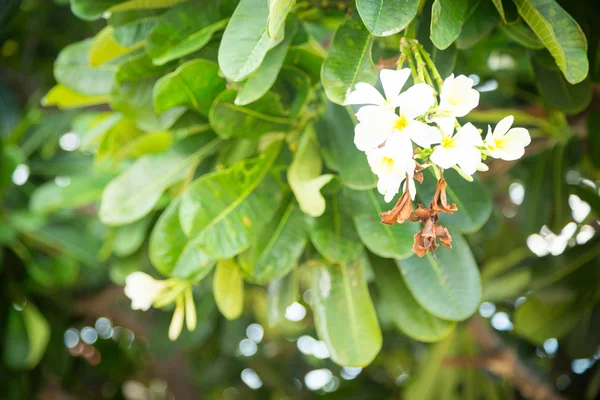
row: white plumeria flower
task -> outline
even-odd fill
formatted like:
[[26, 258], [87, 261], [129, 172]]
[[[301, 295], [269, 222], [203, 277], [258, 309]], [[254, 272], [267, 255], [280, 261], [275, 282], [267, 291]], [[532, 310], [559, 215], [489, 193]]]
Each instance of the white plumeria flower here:
[[367, 153], [367, 158], [372, 170], [378, 177], [378, 191], [383, 194], [386, 202], [390, 202], [399, 191], [401, 185], [408, 174], [409, 180], [408, 184], [412, 200], [416, 194], [416, 189], [413, 179], [416, 164], [412, 157], [412, 153], [406, 154], [403, 147], [398, 145], [397, 140], [401, 139], [399, 134], [395, 134], [388, 140], [384, 146], [372, 150]]
[[462, 75], [455, 77], [452, 73], [443, 83], [440, 95], [440, 103], [435, 114], [439, 117], [448, 117], [452, 118], [465, 116], [479, 104], [480, 95], [478, 91], [473, 89], [474, 81], [466, 76]]
[[400, 98], [400, 92], [411, 73], [409, 67], [401, 70], [383, 69], [380, 73], [380, 78], [385, 95], [385, 99], [375, 87], [367, 83], [361, 82], [357, 83], [354, 91], [349, 94], [344, 101], [344, 105], [375, 105], [388, 108], [392, 110], [399, 106]]
[[483, 141], [479, 132], [470, 122], [466, 124], [453, 135], [454, 128], [453, 124], [445, 123], [440, 123], [443, 135], [440, 145], [436, 146], [430, 158], [432, 162], [445, 169], [458, 165], [466, 174], [470, 175], [474, 174], [477, 169], [481, 167], [481, 162], [482, 158], [481, 151], [475, 146], [483, 146]]
[[140, 271], [129, 274], [126, 278], [124, 292], [132, 301], [131, 308], [134, 310], [138, 310], [147, 311], [152, 305], [157, 297], [166, 286], [166, 282], [156, 280], [149, 275]]
[[491, 156], [498, 159], [509, 161], [520, 159], [524, 154], [524, 148], [531, 143], [531, 138], [527, 129], [523, 128], [511, 128], [515, 118], [511, 115], [501, 120], [492, 131], [490, 126], [488, 126], [488, 133], [486, 137], [485, 144]]
[[403, 147], [405, 152], [412, 154], [412, 140], [420, 147], [429, 147], [440, 140], [439, 130], [415, 119], [426, 113], [434, 103], [434, 90], [426, 84], [418, 84], [405, 91], [400, 97], [399, 105], [400, 109], [399, 115], [389, 109], [374, 105], [362, 106], [356, 114], [359, 123], [355, 128], [355, 134], [354, 143], [360, 151], [368, 151], [378, 147], [394, 134], [399, 134], [401, 138], [397, 143]]

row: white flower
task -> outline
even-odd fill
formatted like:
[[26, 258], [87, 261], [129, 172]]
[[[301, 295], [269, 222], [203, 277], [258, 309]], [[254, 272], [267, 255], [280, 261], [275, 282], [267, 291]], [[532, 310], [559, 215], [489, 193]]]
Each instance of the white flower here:
[[354, 143], [360, 151], [368, 151], [376, 148], [383, 144], [392, 134], [399, 133], [403, 139], [399, 144], [412, 153], [412, 145], [411, 140], [421, 147], [428, 147], [440, 141], [440, 135], [437, 129], [414, 119], [427, 112], [434, 102], [433, 89], [425, 84], [419, 84], [410, 88], [400, 96], [400, 116], [389, 109], [380, 106], [370, 105], [361, 107], [356, 115], [359, 121], [355, 129]]
[[134, 310], [139, 310], [146, 311], [151, 307], [157, 297], [164, 288], [166, 284], [165, 282], [156, 280], [149, 275], [140, 271], [129, 274], [126, 278], [124, 293], [132, 300], [131, 308]]
[[430, 158], [430, 160], [442, 168], [446, 169], [458, 165], [466, 174], [471, 175], [480, 167], [482, 157], [481, 152], [476, 146], [483, 146], [483, 142], [478, 130], [470, 123], [465, 124], [456, 134], [452, 135], [454, 128], [453, 124], [447, 124], [443, 123], [439, 125], [442, 130], [443, 136], [440, 145], [436, 146]]
[[464, 75], [460, 75], [455, 78], [452, 73], [443, 83], [440, 95], [440, 103], [437, 110], [437, 116], [442, 117], [462, 117], [466, 115], [479, 104], [480, 93], [473, 88], [474, 81]]
[[524, 148], [531, 143], [531, 138], [527, 129], [523, 128], [511, 128], [515, 118], [511, 115], [501, 120], [496, 126], [492, 132], [491, 127], [488, 126], [488, 133], [486, 137], [485, 144], [487, 146], [490, 156], [508, 161], [516, 160], [520, 158], [524, 155]]
[[375, 105], [389, 108], [393, 110], [399, 106], [400, 96], [400, 92], [411, 73], [409, 67], [401, 70], [383, 69], [380, 73], [380, 78], [385, 94], [385, 99], [375, 87], [367, 83], [361, 82], [356, 84], [355, 90], [349, 94], [344, 101], [344, 105], [367, 105]]
[[386, 143], [383, 147], [374, 149], [367, 153], [368, 161], [372, 170], [379, 178], [377, 187], [379, 192], [385, 196], [384, 198], [386, 202], [390, 202], [399, 191], [401, 185], [408, 174], [409, 180], [408, 184], [412, 199], [414, 199], [416, 192], [416, 188], [412, 179], [414, 175], [415, 166], [415, 162], [412, 157], [412, 151], [407, 154], [404, 147], [398, 145], [397, 141], [402, 139], [400, 134], [394, 134]]

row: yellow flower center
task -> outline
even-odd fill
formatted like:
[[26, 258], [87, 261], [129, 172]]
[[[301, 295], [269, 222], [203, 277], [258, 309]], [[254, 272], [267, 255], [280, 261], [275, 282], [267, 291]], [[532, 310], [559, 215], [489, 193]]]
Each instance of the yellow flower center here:
[[441, 143], [442, 147], [447, 148], [453, 148], [454, 146], [454, 140], [452, 137], [448, 136], [444, 136], [442, 139]]
[[503, 149], [505, 145], [505, 140], [503, 139], [494, 139], [494, 144], [496, 149]]
[[403, 116], [400, 116], [400, 117], [396, 122], [394, 126], [394, 129], [400, 131], [407, 127], [408, 123], [407, 119]]

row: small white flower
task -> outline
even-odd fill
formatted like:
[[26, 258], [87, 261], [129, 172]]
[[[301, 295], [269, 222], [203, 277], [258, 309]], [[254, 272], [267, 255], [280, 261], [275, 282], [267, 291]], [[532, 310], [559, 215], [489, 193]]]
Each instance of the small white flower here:
[[473, 88], [474, 81], [466, 76], [462, 75], [455, 77], [452, 73], [443, 83], [440, 95], [440, 103], [436, 114], [440, 117], [462, 117], [466, 115], [479, 104], [480, 93]]
[[488, 133], [485, 140], [485, 144], [491, 157], [508, 161], [516, 160], [520, 158], [524, 155], [524, 148], [531, 143], [531, 138], [527, 129], [523, 128], [511, 128], [515, 118], [511, 115], [501, 120], [496, 126], [492, 132], [491, 127], [488, 126]]
[[163, 281], [156, 280], [149, 275], [140, 271], [129, 274], [126, 278], [124, 293], [132, 300], [131, 308], [134, 310], [139, 310], [146, 311], [151, 307], [157, 297], [167, 284]]
[[430, 158], [430, 160], [442, 168], [446, 169], [458, 165], [466, 174], [471, 175], [480, 167], [482, 157], [481, 152], [476, 146], [483, 146], [483, 142], [478, 130], [470, 123], [465, 124], [456, 134], [452, 135], [454, 129], [453, 125], [443, 123], [440, 125], [443, 135], [440, 145], [436, 146]]
[[378, 177], [378, 191], [385, 196], [384, 198], [386, 202], [390, 202], [399, 191], [400, 186], [408, 174], [409, 177], [409, 190], [413, 199], [416, 193], [416, 188], [412, 179], [414, 175], [415, 166], [415, 162], [412, 157], [412, 149], [407, 155], [406, 148], [401, 146], [397, 142], [402, 139], [400, 134], [394, 134], [386, 143], [384, 146], [372, 150], [367, 153], [368, 161], [372, 170]]
[[375, 105], [390, 108], [392, 111], [399, 106], [400, 96], [400, 92], [411, 73], [410, 69], [406, 68], [401, 70], [383, 69], [380, 73], [380, 78], [385, 95], [385, 99], [376, 88], [369, 84], [363, 82], [357, 83], [354, 91], [349, 94], [344, 101], [344, 105]]

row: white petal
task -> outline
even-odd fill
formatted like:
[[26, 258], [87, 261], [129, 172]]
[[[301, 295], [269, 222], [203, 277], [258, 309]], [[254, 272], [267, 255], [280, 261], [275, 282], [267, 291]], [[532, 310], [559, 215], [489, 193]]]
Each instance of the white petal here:
[[504, 137], [504, 140], [510, 143], [517, 143], [523, 147], [528, 146], [531, 142], [531, 138], [529, 133], [527, 129], [523, 128], [513, 128], [508, 131]]
[[478, 146], [483, 146], [483, 141], [479, 132], [476, 127], [470, 123], [466, 123], [456, 134], [455, 139], [457, 146], [467, 145]]
[[385, 69], [380, 72], [380, 78], [385, 94], [387, 101], [393, 102], [398, 96], [402, 88], [408, 79], [411, 72], [409, 68], [405, 68], [401, 70]]
[[442, 87], [442, 92], [440, 96], [440, 105], [438, 111], [443, 115], [459, 117], [465, 116], [467, 114], [478, 105], [480, 95], [478, 91], [472, 88], [473, 84], [473, 80], [463, 75], [461, 75], [455, 78], [451, 77], [447, 78]]
[[407, 126], [407, 127], [403, 129], [402, 133], [408, 135], [417, 145], [422, 147], [429, 148], [432, 144], [441, 143], [442, 135], [439, 129], [437, 128], [418, 121], [410, 121]]
[[470, 147], [465, 147], [460, 149], [461, 156], [458, 161], [458, 164], [465, 173], [469, 175], [473, 175], [476, 171], [478, 166], [481, 162], [481, 154], [479, 150], [472, 146]]
[[440, 95], [440, 103], [446, 103], [448, 100], [450, 96], [452, 87], [454, 82], [454, 74], [452, 74], [446, 78], [443, 83]]
[[364, 104], [381, 105], [379, 106], [385, 105], [386, 101], [381, 94], [376, 88], [369, 84], [362, 82], [356, 83], [356, 89], [345, 97], [344, 105], [349, 105], [353, 104], [357, 105]]
[[411, 120], [426, 113], [433, 105], [435, 101], [434, 90], [429, 85], [422, 83], [413, 86], [401, 94], [398, 99], [398, 106], [400, 106], [400, 113], [410, 120]]
[[412, 143], [408, 135], [403, 132], [397, 132], [391, 135], [386, 143], [385, 148], [386, 155], [394, 160], [399, 167], [404, 169], [405, 166], [409, 164], [413, 159], [413, 148]]
[[481, 171], [484, 172], [489, 170], [489, 167], [485, 164], [482, 162], [481, 161], [477, 167], [477, 171]]
[[453, 148], [446, 148], [440, 145], [436, 146], [430, 158], [431, 161], [440, 167], [445, 169], [450, 168], [456, 164], [460, 158], [460, 154]]
[[385, 196], [384, 199], [388, 203], [393, 200], [393, 199], [398, 192], [402, 181], [404, 178], [401, 176], [386, 176], [384, 177], [380, 177], [378, 181], [377, 187], [379, 192]]
[[360, 122], [355, 128], [355, 133], [354, 142], [357, 148], [362, 151], [367, 151], [376, 148], [388, 139], [393, 132], [395, 121], [400, 117], [390, 111], [378, 106], [365, 106], [360, 108], [356, 115]]
[[455, 117], [437, 117], [433, 119], [433, 122], [437, 123], [440, 128], [440, 129], [445, 136], [452, 136], [454, 130], [456, 119]]
[[493, 137], [497, 139], [498, 138], [500, 138], [506, 134], [512, 125], [514, 121], [514, 116], [510, 115], [501, 120], [496, 126], [494, 129], [493, 133]]
[[408, 180], [408, 187], [410, 195], [412, 200], [414, 200], [416, 195], [416, 187], [413, 179], [412, 178]]

